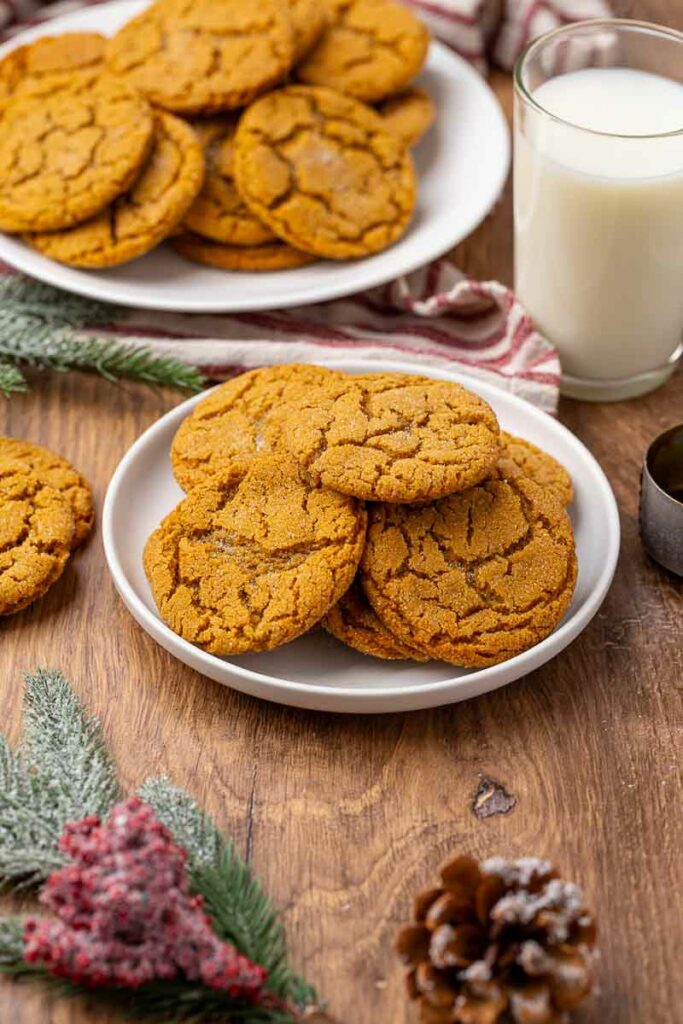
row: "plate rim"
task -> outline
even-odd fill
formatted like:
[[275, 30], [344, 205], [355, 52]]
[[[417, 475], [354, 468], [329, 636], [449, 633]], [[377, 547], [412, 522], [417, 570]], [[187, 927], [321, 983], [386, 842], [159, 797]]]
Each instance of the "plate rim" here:
[[[229, 302], [222, 296], [184, 300], [171, 292], [167, 298], [146, 300], [144, 295], [126, 295], [127, 285], [112, 279], [100, 277], [97, 272], [55, 264], [51, 273], [49, 260], [44, 272], [37, 276], [34, 261], [38, 257], [29, 249], [19, 248], [16, 253], [5, 251], [5, 241], [12, 247], [15, 236], [0, 234], [0, 259], [19, 271], [50, 285], [86, 297], [132, 309], [177, 313], [229, 314], [289, 308], [339, 299], [371, 288], [379, 287], [396, 277], [411, 273], [444, 255], [471, 235], [496, 205], [505, 189], [511, 165], [511, 142], [509, 126], [501, 105], [486, 79], [468, 62], [438, 40], [432, 39], [426, 69], [432, 60], [449, 65], [469, 80], [470, 87], [478, 89], [498, 123], [501, 159], [489, 198], [475, 208], [474, 213], [461, 222], [461, 228], [444, 236], [428, 257], [416, 250], [412, 257], [399, 263], [400, 269], [386, 265], [371, 273], [361, 282], [343, 283], [344, 274], [332, 274], [322, 288], [314, 282], [291, 298], [285, 286], [274, 303], [265, 297], [269, 289], [264, 287], [264, 301], [255, 301], [253, 297], [240, 300], [238, 286]], [[77, 9], [27, 28], [0, 46], [0, 59], [17, 46], [57, 31], [69, 31], [69, 22], [77, 22], [91, 13], [94, 18], [106, 8], [127, 5], [140, 6], [142, 0], [107, 0], [91, 7]], [[64, 271], [74, 273], [75, 280], [66, 283], [59, 278]], [[291, 281], [296, 271], [290, 271], [287, 279]]]
[[[196, 666], [205, 666], [217, 672], [236, 675], [250, 684], [276, 690], [277, 695], [255, 693], [262, 699], [311, 708], [310, 699], [337, 706], [328, 710], [358, 712], [362, 707], [344, 708], [344, 704], [396, 702], [397, 706], [383, 709], [388, 712], [402, 709], [402, 703], [416, 703], [415, 707], [433, 707], [469, 698], [468, 694], [458, 694], [461, 689], [469, 689], [484, 681], [486, 688], [477, 693], [490, 692], [522, 677], [554, 658], [581, 634], [600, 608], [610, 588], [617, 566], [621, 541], [621, 531], [618, 507], [610, 484], [602, 468], [590, 451], [568, 428], [524, 399], [496, 385], [459, 372], [433, 367], [419, 368], [409, 361], [363, 361], [366, 373], [378, 370], [428, 376], [463, 383], [476, 391], [501, 393], [520, 411], [552, 422], [572, 448], [583, 458], [588, 458], [596, 475], [607, 520], [608, 543], [598, 580], [581, 607], [538, 644], [503, 663], [472, 671], [467, 675], [400, 687], [381, 688], [340, 686], [328, 687], [270, 676], [212, 655], [174, 633], [159, 616], [148, 609], [131, 584], [118, 557], [114, 536], [113, 510], [129, 467], [153, 440], [166, 429], [169, 420], [183, 416], [210, 392], [205, 391], [180, 403], [162, 416], [136, 439], [117, 465], [106, 491], [102, 519], [103, 543], [107, 566], [115, 586], [125, 605], [141, 627], [170, 654], [209, 678], [235, 689], [240, 688]], [[350, 359], [326, 359], [317, 363], [332, 369], [348, 366]], [[168, 647], [160, 637], [187, 654], [187, 658]], [[378, 708], [365, 708], [370, 713], [376, 713]], [[287, 700], [288, 695], [299, 700]]]

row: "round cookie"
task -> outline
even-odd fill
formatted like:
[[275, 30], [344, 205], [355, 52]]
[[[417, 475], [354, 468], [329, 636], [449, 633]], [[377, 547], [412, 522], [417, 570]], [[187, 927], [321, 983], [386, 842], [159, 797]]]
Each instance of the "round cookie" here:
[[288, 12], [280, 0], [184, 0], [160, 0], [127, 23], [107, 45], [107, 61], [112, 71], [125, 76], [154, 103], [168, 110], [180, 113], [209, 113], [244, 106], [259, 94], [271, 88], [287, 75], [293, 59], [293, 32]]
[[320, 367], [304, 364], [292, 364], [261, 368], [247, 372], [217, 387], [195, 407], [191, 415], [185, 419], [176, 433], [171, 448], [171, 460], [176, 480], [184, 490], [190, 490], [198, 484], [214, 478], [229, 479], [240, 478], [244, 463], [258, 454], [278, 450], [281, 446], [281, 429], [276, 416], [287, 396], [297, 396], [303, 391], [313, 395], [340, 376]]
[[77, 547], [87, 539], [94, 524], [95, 513], [91, 489], [86, 481], [67, 460], [46, 448], [17, 438], [0, 436], [0, 470], [9, 463], [19, 464], [36, 476], [41, 485], [46, 485], [61, 493], [68, 501], [71, 507], [75, 526], [73, 540], [73, 548]]
[[346, 645], [364, 654], [386, 660], [413, 660], [421, 662], [429, 661], [429, 657], [422, 652], [404, 644], [391, 634], [381, 621], [371, 606], [357, 576], [350, 588], [322, 620], [321, 624], [326, 631]]
[[281, 410], [284, 443], [317, 482], [365, 500], [410, 503], [430, 501], [477, 484], [494, 472], [500, 452], [499, 430], [495, 414], [483, 400], [456, 383], [403, 374], [378, 374], [344, 378], [320, 392], [298, 396], [296, 405]]
[[193, 126], [203, 148], [206, 166], [206, 174], [203, 186], [184, 219], [184, 226], [193, 232], [206, 238], [233, 246], [258, 246], [275, 239], [273, 232], [255, 216], [241, 198], [234, 184], [232, 167], [233, 163], [233, 143], [236, 126], [235, 118], [227, 117], [194, 122]]
[[307, 632], [343, 594], [355, 576], [365, 539], [366, 513], [357, 502], [325, 488], [316, 488], [289, 457], [272, 455], [253, 460], [241, 482], [218, 480], [195, 488], [148, 540], [144, 554], [145, 569], [161, 615], [175, 632], [215, 655], [232, 655], [275, 648]]
[[411, 147], [415, 146], [430, 128], [435, 118], [436, 111], [434, 103], [426, 91], [420, 88], [414, 87], [394, 96], [388, 98], [380, 104], [377, 109], [383, 119], [386, 129], [397, 135], [406, 146]]
[[8, 104], [0, 122], [0, 230], [12, 232], [55, 230], [69, 227], [96, 214], [132, 184], [149, 151], [155, 123], [148, 102], [128, 85], [107, 74], [94, 80], [86, 74], [74, 73], [72, 85], [48, 96], [19, 97]]
[[573, 485], [570, 475], [564, 467], [550, 455], [527, 440], [503, 432], [501, 436], [503, 451], [498, 464], [499, 474], [506, 479], [520, 475], [526, 476], [543, 488], [552, 491], [564, 506], [569, 505], [573, 497]]
[[242, 116], [235, 137], [234, 177], [238, 191], [259, 219], [265, 222], [283, 241], [317, 256], [334, 259], [354, 259], [385, 249], [406, 231], [416, 200], [416, 180], [411, 158], [398, 139], [385, 131], [381, 117], [365, 105], [328, 89], [291, 86], [258, 99]]
[[372, 510], [360, 577], [371, 604], [396, 637], [434, 657], [465, 667], [482, 667], [508, 660], [542, 640], [556, 627], [570, 603], [578, 573], [571, 522], [556, 498], [523, 476], [507, 480], [493, 480], [424, 507], [377, 505]]
[[46, 256], [65, 264], [87, 268], [97, 268], [115, 266], [139, 257], [153, 249], [180, 223], [200, 189], [204, 173], [204, 163], [201, 147], [191, 127], [185, 122], [167, 113], [157, 112], [154, 139], [148, 160], [130, 190], [94, 217], [71, 228], [60, 231], [29, 234], [24, 237], [26, 241]]
[[77, 71], [88, 71], [99, 74], [103, 68], [105, 37], [97, 33], [66, 33], [60, 36], [45, 37], [12, 50], [0, 63], [0, 105], [19, 95], [48, 95], [71, 81], [71, 73]]
[[278, 240], [257, 246], [243, 246], [222, 244], [190, 233], [186, 233], [170, 238], [170, 244], [178, 253], [191, 261], [229, 271], [264, 272], [292, 269], [310, 264], [315, 259], [310, 254], [302, 252]]
[[66, 496], [43, 482], [22, 464], [8, 460], [0, 463], [0, 615], [10, 615], [23, 609], [43, 595], [61, 575], [66, 565], [73, 545], [75, 527], [70, 502]]
[[287, 0], [288, 9], [291, 19], [294, 36], [294, 64], [298, 63], [311, 49], [320, 37], [328, 22], [328, 13], [325, 5], [318, 0]]
[[425, 61], [429, 44], [429, 33], [424, 24], [405, 5], [387, 0], [335, 0], [331, 23], [317, 44], [297, 69], [297, 78], [308, 84], [326, 86], [368, 102], [376, 102], [403, 89], [419, 72]]

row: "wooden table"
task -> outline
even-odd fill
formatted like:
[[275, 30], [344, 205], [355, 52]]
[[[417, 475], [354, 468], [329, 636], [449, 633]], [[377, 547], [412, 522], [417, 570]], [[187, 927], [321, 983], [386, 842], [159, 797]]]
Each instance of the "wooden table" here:
[[[405, 1024], [414, 1017], [404, 998], [400, 967], [390, 949], [394, 928], [408, 915], [411, 894], [432, 878], [439, 862], [452, 851], [548, 856], [583, 885], [601, 921], [601, 993], [577, 1019], [584, 1024], [673, 1024], [681, 1019], [680, 981], [674, 979], [683, 944], [680, 744], [683, 694], [683, 584], [648, 560], [640, 544], [637, 525], [639, 473], [645, 447], [655, 434], [683, 418], [683, 373], [643, 399], [615, 405], [562, 402], [561, 419], [591, 448], [610, 478], [620, 506], [624, 542], [615, 582], [602, 609], [585, 633], [563, 654], [524, 680], [469, 703], [422, 713], [363, 718], [304, 713], [249, 699], [202, 678], [167, 655], [135, 624], [114, 592], [97, 534], [48, 596], [24, 613], [1, 622], [0, 724], [18, 736], [22, 671], [41, 665], [61, 667], [101, 719], [129, 791], [150, 774], [167, 773], [196, 796], [234, 837], [284, 912], [295, 962], [328, 998], [330, 1011], [344, 1024]], [[45, 443], [68, 456], [93, 483], [100, 509], [110, 475], [130, 444], [179, 398], [128, 385], [117, 388], [93, 378], [56, 376], [36, 378], [33, 393], [0, 405], [0, 431]], [[510, 279], [510, 194], [494, 214], [454, 255], [472, 275]], [[19, 1024], [80, 1024], [117, 1019], [3, 983], [0, 987], [0, 1018]], [[515, 799], [511, 811], [481, 820], [473, 812], [474, 796], [483, 779], [500, 784]], [[674, 24], [683, 20], [681, 0], [644, 0], [628, 4], [628, 13]], [[495, 75], [495, 87], [509, 109], [509, 77]]]

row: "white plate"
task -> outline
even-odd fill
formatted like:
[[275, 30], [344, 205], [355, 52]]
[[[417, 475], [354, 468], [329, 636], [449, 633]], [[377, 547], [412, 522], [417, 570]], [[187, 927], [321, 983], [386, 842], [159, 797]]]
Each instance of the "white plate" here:
[[[473, 231], [493, 206], [503, 189], [509, 166], [509, 133], [500, 106], [483, 79], [468, 63], [439, 43], [432, 44], [424, 74], [419, 78], [436, 101], [437, 121], [415, 154], [421, 184], [418, 209], [407, 234], [390, 249], [366, 259], [344, 264], [323, 261], [299, 269], [268, 273], [231, 273], [191, 264], [165, 246], [125, 266], [99, 271], [85, 271], [60, 265], [39, 254], [14, 237], [0, 235], [0, 259], [38, 279], [82, 295], [134, 307], [187, 312], [230, 312], [281, 308], [327, 300], [381, 284], [441, 256]], [[70, 31], [95, 30], [109, 35], [147, 4], [138, 0], [118, 0], [62, 16], [14, 38], [12, 46], [44, 35]], [[2, 57], [8, 46], [0, 48]]]
[[[116, 588], [135, 619], [162, 647], [203, 675], [243, 692], [280, 703], [317, 710], [345, 712], [389, 712], [437, 706], [480, 695], [526, 675], [562, 651], [586, 627], [604, 599], [616, 568], [621, 533], [616, 503], [607, 479], [593, 456], [565, 427], [528, 403], [492, 385], [452, 372], [426, 368], [424, 372], [432, 377], [461, 382], [487, 400], [494, 409], [503, 428], [543, 446], [566, 466], [574, 480], [575, 498], [570, 511], [575, 531], [579, 566], [578, 582], [570, 609], [555, 632], [533, 648], [498, 666], [469, 671], [441, 663], [384, 662], [352, 651], [320, 631], [270, 652], [223, 659], [205, 652], [174, 634], [159, 617], [142, 565], [142, 553], [147, 537], [183, 496], [172, 475], [169, 451], [174, 432], [203, 395], [190, 399], [164, 416], [138, 439], [120, 463], [109, 485], [104, 507], [103, 530], [105, 554]], [[385, 361], [378, 363], [326, 360], [324, 365], [360, 374], [376, 370], [416, 373], [416, 365]]]

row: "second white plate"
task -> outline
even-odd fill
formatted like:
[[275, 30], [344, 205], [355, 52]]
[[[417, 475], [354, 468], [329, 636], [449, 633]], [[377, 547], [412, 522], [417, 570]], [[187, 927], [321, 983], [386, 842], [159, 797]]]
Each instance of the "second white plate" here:
[[[419, 205], [407, 234], [389, 249], [372, 257], [348, 263], [321, 262], [294, 270], [266, 273], [230, 273], [188, 263], [166, 246], [121, 267], [98, 271], [85, 271], [60, 265], [37, 253], [16, 237], [0, 234], [0, 259], [37, 279], [85, 296], [138, 308], [188, 312], [233, 312], [283, 308], [327, 300], [373, 287], [415, 269], [444, 254], [474, 230], [496, 202], [504, 187], [510, 160], [508, 127], [496, 98], [483, 79], [467, 62], [439, 43], [432, 43], [427, 63], [420, 81], [436, 101], [437, 121], [415, 153], [420, 183]], [[74, 12], [22, 33], [0, 49], [0, 58], [12, 47], [42, 36], [71, 31], [96, 31], [110, 35], [147, 4], [138, 0], [116, 0]]]
[[[575, 533], [579, 567], [578, 581], [571, 607], [557, 629], [538, 645], [502, 664], [470, 671], [442, 663], [384, 662], [352, 651], [319, 630], [276, 650], [232, 658], [217, 658], [177, 636], [160, 618], [143, 569], [142, 554], [146, 539], [183, 496], [172, 475], [169, 451], [174, 432], [203, 395], [182, 403], [146, 431], [123, 458], [110, 483], [104, 507], [103, 532], [106, 558], [117, 590], [134, 618], [167, 651], [205, 676], [248, 694], [299, 707], [340, 712], [388, 712], [431, 707], [477, 696], [524, 676], [554, 657], [581, 633], [603, 602], [616, 568], [620, 539], [619, 516], [610, 486], [594, 457], [564, 426], [526, 402], [494, 386], [453, 372], [424, 368], [428, 376], [461, 382], [491, 403], [503, 428], [542, 446], [566, 466], [574, 480], [575, 496], [570, 511]], [[414, 364], [386, 361], [376, 363], [326, 360], [324, 365], [358, 374], [376, 371], [417, 372]]]

